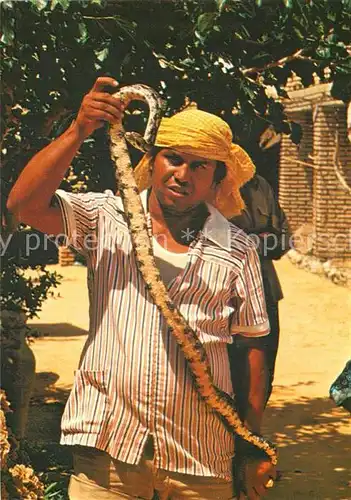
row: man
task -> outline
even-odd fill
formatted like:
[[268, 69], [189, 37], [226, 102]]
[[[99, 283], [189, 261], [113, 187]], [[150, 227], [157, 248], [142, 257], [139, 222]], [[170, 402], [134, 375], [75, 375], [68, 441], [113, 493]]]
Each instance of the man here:
[[[231, 221], [246, 232], [254, 240], [259, 255], [261, 266], [267, 311], [270, 324], [270, 334], [265, 340], [266, 361], [269, 377], [267, 392], [267, 402], [271, 394], [280, 334], [278, 302], [284, 297], [273, 261], [280, 259], [291, 247], [291, 233], [286, 216], [276, 199], [270, 184], [261, 176], [257, 174], [240, 189], [246, 207], [239, 216], [234, 217]], [[236, 366], [239, 371], [241, 354], [237, 353], [238, 358]]]
[[[72, 195], [57, 189], [74, 156], [85, 139], [105, 122], [114, 123], [120, 119], [123, 108], [119, 100], [104, 91], [105, 87], [118, 85], [112, 78], [97, 78], [92, 89], [84, 98], [76, 119], [66, 132], [34, 157], [25, 168], [10, 194], [7, 207], [22, 221], [50, 234], [65, 234], [72, 247], [84, 254], [87, 260], [90, 301], [90, 323], [89, 334], [62, 421], [62, 443], [74, 446], [74, 474], [71, 479], [69, 494], [72, 500], [84, 499], [153, 498], [155, 494], [161, 499], [233, 499], [231, 464], [234, 451], [234, 439], [217, 416], [198, 395], [183, 354], [154, 303], [138, 270], [121, 202], [113, 193]], [[234, 335], [246, 338], [265, 336], [269, 331], [257, 254], [249, 239], [230, 224], [222, 214], [232, 216], [244, 206], [238, 189], [253, 175], [254, 168], [247, 154], [231, 142], [232, 136], [228, 125], [218, 117], [193, 109], [162, 120], [153, 152], [145, 155], [136, 169], [136, 177], [144, 206], [157, 262], [171, 298], [204, 344], [215, 384], [233, 396], [227, 349]], [[253, 431], [259, 432], [265, 397], [265, 365], [263, 350], [256, 346], [248, 352], [247, 363], [250, 380], [245, 421]], [[267, 459], [244, 462], [246, 491], [249, 499], [262, 497], [276, 472]]]

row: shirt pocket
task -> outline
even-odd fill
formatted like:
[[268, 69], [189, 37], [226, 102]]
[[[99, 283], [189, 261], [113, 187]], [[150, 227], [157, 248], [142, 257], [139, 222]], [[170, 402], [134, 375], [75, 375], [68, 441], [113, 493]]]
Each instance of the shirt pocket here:
[[86, 434], [99, 434], [105, 421], [108, 407], [107, 386], [107, 371], [100, 371], [76, 370], [75, 373], [74, 384], [68, 400], [62, 420], [62, 431], [67, 434], [81, 433]]
[[270, 216], [269, 212], [268, 207], [262, 206], [258, 206], [257, 209], [258, 218], [258, 222], [260, 227], [264, 228], [270, 225]]

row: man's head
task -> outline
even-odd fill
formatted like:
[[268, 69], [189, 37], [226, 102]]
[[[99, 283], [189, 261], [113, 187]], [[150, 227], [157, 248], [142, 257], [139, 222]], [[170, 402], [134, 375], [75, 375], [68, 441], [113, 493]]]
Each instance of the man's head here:
[[[167, 199], [172, 197], [173, 203], [177, 198], [177, 203], [183, 204], [205, 201], [209, 201], [228, 218], [241, 212], [244, 204], [239, 191], [240, 187], [251, 178], [255, 170], [253, 163], [245, 151], [239, 146], [232, 143], [232, 134], [228, 124], [218, 117], [206, 112], [191, 108], [176, 114], [170, 118], [163, 118], [154, 144], [159, 148], [155, 156], [155, 149], [145, 155], [135, 169], [136, 180], [140, 191], [152, 185], [154, 189], [157, 184], [158, 191], [163, 186], [161, 195], [167, 194]], [[176, 189], [180, 192], [175, 194]]]
[[182, 211], [204, 202], [213, 200], [218, 186], [226, 174], [226, 167], [223, 162], [212, 160], [188, 153], [184, 153], [174, 148], [164, 148], [154, 147], [150, 154], [151, 158], [152, 171], [151, 176], [151, 185], [160, 203], [165, 206], [170, 206]]

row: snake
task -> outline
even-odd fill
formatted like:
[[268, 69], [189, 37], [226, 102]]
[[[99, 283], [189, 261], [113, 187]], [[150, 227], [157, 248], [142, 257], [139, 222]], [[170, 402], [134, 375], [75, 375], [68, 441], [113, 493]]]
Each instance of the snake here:
[[170, 331], [174, 336], [184, 355], [192, 374], [195, 386], [202, 399], [215, 412], [231, 431], [266, 454], [273, 465], [277, 464], [277, 450], [275, 445], [261, 435], [253, 432], [243, 423], [237, 412], [234, 399], [214, 384], [209, 362], [205, 349], [196, 333], [189, 325], [174, 303], [170, 298], [166, 287], [162, 279], [154, 258], [152, 243], [143, 206], [140, 198], [128, 149], [128, 143], [144, 152], [149, 151], [154, 144], [157, 132], [165, 107], [164, 102], [155, 90], [143, 84], [128, 85], [111, 95], [122, 102], [125, 110], [131, 101], [143, 101], [148, 105], [149, 114], [143, 137], [135, 132], [125, 132], [123, 125], [123, 113], [117, 122], [110, 125], [109, 132], [111, 158], [115, 165], [116, 184], [117, 190], [121, 198], [127, 223], [138, 268], [145, 282], [148, 290], [155, 304], [163, 316]]

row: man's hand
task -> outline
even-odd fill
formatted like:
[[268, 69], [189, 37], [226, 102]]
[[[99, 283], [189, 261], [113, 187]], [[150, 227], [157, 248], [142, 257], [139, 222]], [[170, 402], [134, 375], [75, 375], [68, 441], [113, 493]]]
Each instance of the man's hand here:
[[106, 122], [113, 124], [119, 120], [123, 111], [123, 103], [117, 99], [113, 97], [107, 92], [103, 91], [105, 87], [112, 87], [116, 88], [118, 84], [117, 81], [109, 77], [99, 77], [90, 91], [83, 99], [76, 119], [73, 126], [77, 128], [79, 136], [83, 141], [86, 138]]
[[240, 467], [242, 476], [240, 480], [242, 487], [245, 491], [240, 493], [239, 500], [243, 500], [247, 499], [252, 500], [256, 500], [267, 495], [272, 484], [272, 480], [275, 481], [276, 477], [276, 468], [270, 463], [272, 462], [266, 460], [248, 459], [243, 464], [241, 468]]

